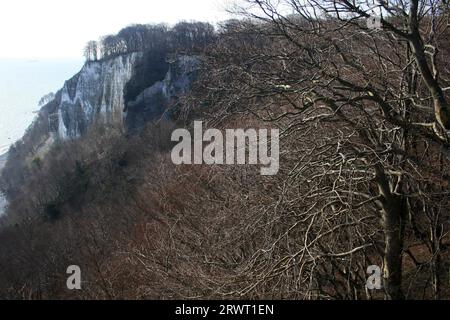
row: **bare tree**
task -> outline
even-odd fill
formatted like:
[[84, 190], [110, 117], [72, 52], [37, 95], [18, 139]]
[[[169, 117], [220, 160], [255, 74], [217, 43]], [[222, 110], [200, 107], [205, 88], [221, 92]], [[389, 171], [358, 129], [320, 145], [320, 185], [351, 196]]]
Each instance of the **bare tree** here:
[[[449, 85], [447, 63], [444, 59], [448, 34], [448, 6], [442, 1], [422, 2], [385, 1], [378, 3], [384, 15], [381, 19], [382, 30], [369, 29], [365, 21], [373, 13], [367, 1], [289, 1], [249, 0], [247, 7], [239, 12], [252, 20], [227, 25], [220, 46], [212, 53], [209, 68], [222, 64], [221, 70], [211, 74], [207, 81], [210, 99], [217, 105], [215, 117], [219, 120], [237, 112], [251, 112], [263, 120], [284, 127], [284, 136], [296, 138], [291, 150], [302, 149], [302, 155], [291, 170], [290, 184], [295, 184], [302, 192], [282, 197], [295, 208], [297, 218], [282, 236], [296, 235], [303, 243], [261, 268], [261, 259], [265, 259], [265, 250], [256, 254], [253, 261], [257, 276], [247, 290], [297, 268], [299, 280], [308, 288], [304, 295], [331, 294], [327, 273], [332, 272], [334, 293], [346, 297], [358, 297], [363, 286], [367, 263], [383, 264], [384, 285], [386, 296], [391, 299], [402, 299], [409, 294], [404, 283], [404, 259], [411, 256], [418, 269], [423, 268], [409, 248], [416, 240], [427, 247], [430, 264], [438, 263], [442, 241], [447, 225], [444, 216], [449, 204], [445, 199], [449, 192], [446, 171], [449, 167], [448, 112], [446, 89]], [[272, 253], [280, 246], [281, 236], [266, 244]], [[437, 267], [432, 273], [442, 275], [442, 267]], [[438, 297], [440, 290], [436, 284], [433, 293]], [[429, 217], [428, 221], [422, 219], [422, 211]], [[239, 52], [230, 49], [239, 44]]]
[[98, 59], [98, 45], [96, 41], [89, 41], [86, 45], [84, 51], [84, 55], [87, 61], [97, 61]]

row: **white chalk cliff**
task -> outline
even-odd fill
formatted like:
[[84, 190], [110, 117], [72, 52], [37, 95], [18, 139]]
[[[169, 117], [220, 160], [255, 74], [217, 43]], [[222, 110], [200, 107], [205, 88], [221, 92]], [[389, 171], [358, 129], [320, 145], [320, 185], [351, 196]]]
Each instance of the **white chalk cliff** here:
[[79, 73], [71, 79], [67, 81], [61, 91], [60, 103], [57, 111], [58, 115], [58, 135], [63, 139], [80, 137], [90, 125], [96, 121], [101, 121], [109, 123], [123, 124], [124, 96], [123, 94], [125, 86], [132, 76], [134, 68], [138, 62], [142, 57], [142, 53], [132, 53], [104, 61], [87, 62]]
[[114, 58], [100, 61], [87, 62], [79, 73], [65, 83], [64, 87], [58, 93], [53, 101], [43, 108], [41, 112], [47, 112], [49, 119], [49, 131], [56, 133], [62, 140], [79, 138], [93, 123], [105, 123], [118, 125], [125, 129], [136, 130], [143, 126], [146, 122], [156, 118], [165, 113], [166, 109], [174, 99], [186, 92], [195, 75], [198, 65], [198, 58], [190, 56], [182, 55], [172, 60], [167, 73], [162, 81], [158, 81], [142, 91], [134, 100], [125, 105], [124, 90], [144, 56], [142, 53], [131, 53]]

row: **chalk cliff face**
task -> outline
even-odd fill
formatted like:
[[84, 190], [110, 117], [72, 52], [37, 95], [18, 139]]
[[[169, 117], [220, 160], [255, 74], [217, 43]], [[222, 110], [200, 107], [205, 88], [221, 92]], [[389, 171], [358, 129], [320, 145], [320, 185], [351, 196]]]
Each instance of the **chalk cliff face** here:
[[134, 53], [103, 61], [87, 62], [79, 73], [71, 79], [67, 81], [61, 91], [60, 101], [57, 112], [58, 116], [58, 134], [61, 139], [71, 139], [76, 138], [83, 134], [89, 126], [96, 121], [100, 121], [106, 123], [123, 124], [124, 96], [124, 89], [126, 84], [132, 76], [135, 66], [142, 57], [142, 53]]
[[168, 116], [167, 108], [176, 98], [185, 93], [194, 78], [198, 65], [198, 58], [191, 56], [181, 55], [171, 60], [169, 70], [163, 80], [155, 83], [144, 90], [133, 100], [125, 104], [124, 97], [124, 91], [127, 84], [133, 76], [135, 69], [144, 57], [143, 53], [133, 53], [102, 61], [87, 62], [79, 73], [67, 81], [52, 103], [54, 105], [50, 122], [50, 130], [56, 133], [62, 139], [75, 139], [81, 136], [91, 124], [98, 122], [118, 125], [124, 129], [133, 132], [139, 130], [147, 122], [163, 115]]

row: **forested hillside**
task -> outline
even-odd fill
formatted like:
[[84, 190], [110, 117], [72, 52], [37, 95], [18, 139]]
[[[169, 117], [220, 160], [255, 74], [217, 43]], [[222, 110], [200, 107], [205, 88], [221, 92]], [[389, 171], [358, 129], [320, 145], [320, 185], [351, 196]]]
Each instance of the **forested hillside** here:
[[[379, 1], [383, 16], [377, 29], [366, 23], [372, 13], [362, 1], [284, 1], [281, 8], [272, 0], [246, 0], [239, 19], [226, 21], [215, 29], [208, 24], [184, 23], [172, 29], [161, 26], [134, 26], [86, 46], [87, 64], [102, 64], [140, 54], [121, 93], [123, 118], [119, 122], [93, 120], [75, 137], [69, 139], [52, 135], [50, 116], [65, 100], [55, 100], [43, 108], [41, 120], [35, 123], [23, 140], [12, 148], [0, 183], [9, 200], [7, 215], [1, 218], [0, 241], [0, 297], [11, 299], [238, 299], [447, 299], [450, 295], [450, 130], [449, 7], [446, 1]], [[280, 128], [280, 170], [276, 176], [262, 176], [255, 165], [175, 165], [171, 158], [171, 133], [177, 128], [193, 129], [193, 120], [203, 120], [205, 128]], [[83, 274], [82, 290], [68, 291], [66, 267], [78, 264]], [[381, 290], [366, 289], [368, 266], [381, 266], [383, 281]]]

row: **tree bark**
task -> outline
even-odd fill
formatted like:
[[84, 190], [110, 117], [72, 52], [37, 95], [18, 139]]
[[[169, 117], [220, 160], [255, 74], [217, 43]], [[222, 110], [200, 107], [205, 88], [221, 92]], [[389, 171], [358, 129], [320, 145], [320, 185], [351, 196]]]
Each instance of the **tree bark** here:
[[[434, 77], [426, 58], [422, 39], [419, 31], [418, 10], [418, 0], [413, 0], [410, 4], [410, 19], [409, 23], [410, 31], [409, 39], [415, 58], [417, 64], [423, 79], [432, 96], [436, 121], [440, 124], [441, 127], [447, 130], [450, 130], [450, 117], [449, 106], [442, 89], [439, 84], [437, 79]], [[434, 66], [435, 70], [438, 66]]]
[[382, 226], [384, 234], [384, 250], [383, 269], [384, 287], [386, 294], [388, 300], [403, 300], [404, 297], [401, 286], [402, 282], [402, 256], [404, 240], [404, 228], [406, 215], [406, 205], [401, 197], [392, 193], [390, 189], [389, 183], [384, 171], [380, 166], [376, 168], [377, 177], [376, 177], [381, 197], [382, 211]]

